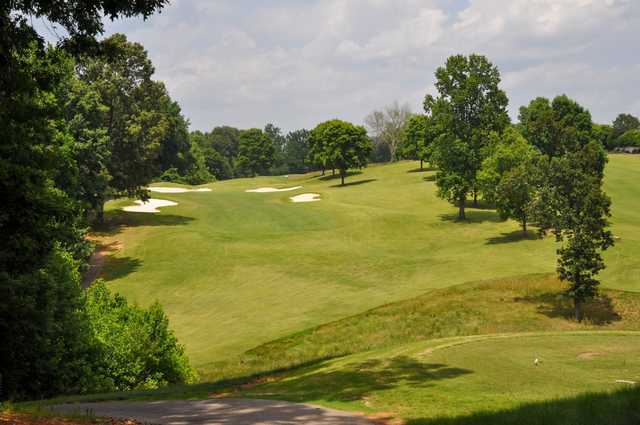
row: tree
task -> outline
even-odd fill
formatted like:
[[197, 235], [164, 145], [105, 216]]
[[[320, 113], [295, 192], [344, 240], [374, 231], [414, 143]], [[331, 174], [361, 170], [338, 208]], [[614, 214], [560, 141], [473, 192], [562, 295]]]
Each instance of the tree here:
[[237, 164], [238, 169], [243, 175], [253, 177], [257, 175], [266, 175], [274, 162], [275, 150], [272, 140], [263, 132], [259, 129], [250, 129], [241, 131]]
[[424, 161], [430, 161], [433, 149], [433, 143], [437, 136], [437, 132], [432, 117], [420, 114], [416, 114], [409, 119], [403, 133], [403, 139], [401, 147], [402, 151], [402, 156], [409, 159], [420, 160], [420, 170], [423, 170], [423, 165]]
[[542, 163], [540, 173], [546, 179], [538, 191], [531, 207], [535, 220], [541, 224], [541, 229], [550, 229], [562, 244], [558, 251], [558, 274], [560, 279], [569, 283], [567, 294], [573, 299], [576, 320], [581, 321], [583, 317], [582, 305], [586, 300], [597, 295], [599, 282], [596, 275], [606, 267], [600, 253], [613, 245], [614, 241], [611, 233], [608, 229], [610, 212], [610, 200], [602, 189], [603, 179], [602, 149], [595, 141], [582, 148], [559, 157], [552, 158], [550, 162]]
[[80, 80], [86, 84], [94, 87], [104, 108], [99, 126], [106, 131], [109, 142], [110, 159], [106, 165], [110, 176], [109, 191], [99, 194], [101, 202], [97, 211], [98, 219], [102, 222], [103, 212], [102, 206], [110, 195], [123, 195], [142, 198], [146, 197], [146, 185], [161, 171], [159, 164], [164, 147], [166, 166], [177, 160], [177, 166], [185, 170], [184, 158], [178, 161], [177, 155], [188, 154], [186, 122], [180, 113], [178, 105], [171, 101], [163, 84], [152, 80], [154, 68], [141, 44], [129, 42], [123, 34], [116, 34], [100, 42], [98, 56], [83, 57], [77, 68]]
[[334, 119], [320, 124], [312, 130], [311, 135], [312, 145], [321, 146], [323, 150], [322, 155], [326, 161], [336, 167], [339, 171], [341, 179], [341, 185], [343, 185], [347, 170], [353, 168], [361, 168], [367, 166], [367, 160], [372, 148], [371, 140], [367, 136], [366, 130], [361, 126], [357, 126], [345, 121]]
[[544, 154], [550, 157], [560, 156], [567, 152], [573, 151], [593, 140], [593, 125], [589, 111], [565, 95], [554, 97], [552, 102], [545, 98], [539, 97], [530, 102], [528, 106], [521, 107], [519, 116], [520, 124], [520, 129], [524, 137]]
[[404, 129], [409, 119], [412, 115], [410, 107], [406, 104], [400, 105], [397, 101], [380, 110], [372, 111], [365, 119], [365, 123], [370, 131], [374, 140], [387, 146], [389, 150], [391, 161], [399, 160], [399, 154], [398, 150], [402, 142]]
[[[68, 391], [79, 392], [91, 387], [93, 346], [87, 335], [86, 322], [79, 307], [83, 304], [77, 280], [77, 262], [88, 254], [83, 238], [82, 208], [74, 198], [77, 191], [77, 173], [65, 166], [73, 164], [72, 149], [73, 137], [63, 120], [64, 110], [60, 95], [70, 77], [69, 58], [62, 49], [75, 54], [94, 45], [94, 36], [103, 30], [101, 19], [107, 17], [114, 19], [120, 16], [148, 16], [165, 4], [166, 0], [144, 0], [132, 2], [122, 0], [85, 2], [56, 0], [4, 1], [0, 7], [0, 127], [3, 139], [0, 147], [0, 232], [3, 236], [0, 245], [0, 377], [0, 399], [46, 396]], [[61, 49], [46, 48], [43, 41], [29, 24], [29, 18], [43, 18], [64, 28], [68, 36], [60, 42]]]
[[503, 219], [510, 218], [516, 220], [521, 224], [523, 232], [526, 236], [527, 230], [527, 224], [529, 216], [529, 208], [534, 196], [536, 187], [531, 168], [531, 162], [527, 163], [523, 163], [505, 173], [497, 185], [496, 190], [495, 200], [497, 211]]
[[630, 130], [624, 133], [616, 139], [617, 143], [617, 146], [633, 146], [640, 147], [640, 130], [636, 129], [634, 130]]
[[305, 129], [301, 129], [290, 132], [286, 135], [284, 154], [285, 159], [288, 170], [291, 173], [303, 173], [309, 171], [309, 163], [308, 165], [307, 160], [309, 149], [309, 140], [310, 132]]
[[614, 146], [612, 142], [613, 142], [612, 134], [613, 130], [610, 125], [593, 123], [592, 131], [593, 139], [599, 142], [600, 144], [608, 149], [613, 149]]
[[[625, 133], [631, 130], [640, 130], [640, 120], [636, 117], [630, 114], [626, 114], [622, 113], [617, 116], [612, 125], [612, 132], [611, 137], [615, 140], [617, 139]], [[616, 144], [616, 146], [621, 146], [621, 144]]]
[[498, 190], [497, 188], [505, 174], [536, 156], [537, 151], [520, 133], [515, 127], [508, 127], [502, 135], [496, 133], [492, 133], [489, 138], [489, 143], [487, 147], [487, 154], [478, 173], [478, 183], [484, 199], [495, 204]]
[[426, 114], [431, 117], [442, 132], [434, 146], [434, 158], [439, 170], [436, 176], [439, 196], [459, 206], [459, 219], [465, 219], [465, 206], [467, 195], [472, 192], [476, 202], [478, 187], [476, 176], [483, 159], [483, 149], [487, 142], [487, 137], [491, 131], [501, 133], [510, 122], [506, 109], [508, 102], [506, 95], [499, 87], [501, 73], [484, 56], [478, 55], [463, 56], [457, 55], [448, 58], [445, 65], [436, 70], [436, 88], [439, 94], [437, 98], [427, 95], [424, 104]]

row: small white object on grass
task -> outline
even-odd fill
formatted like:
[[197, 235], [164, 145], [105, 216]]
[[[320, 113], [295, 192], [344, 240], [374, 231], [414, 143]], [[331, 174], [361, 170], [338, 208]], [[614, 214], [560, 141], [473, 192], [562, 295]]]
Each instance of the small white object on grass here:
[[625, 380], [617, 380], [614, 382], [619, 383], [621, 383], [635, 385], [636, 383], [635, 381]]
[[534, 362], [534, 366], [535, 364], [536, 366], [540, 364], [540, 360], [537, 358], [535, 358]]

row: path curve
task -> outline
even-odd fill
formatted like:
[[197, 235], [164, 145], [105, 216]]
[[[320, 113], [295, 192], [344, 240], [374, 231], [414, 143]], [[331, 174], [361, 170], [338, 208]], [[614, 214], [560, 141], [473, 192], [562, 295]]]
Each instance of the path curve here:
[[375, 423], [361, 415], [330, 409], [314, 405], [271, 400], [247, 399], [208, 399], [206, 400], [171, 400], [167, 401], [76, 403], [52, 406], [53, 411], [63, 413], [90, 414], [101, 417], [135, 419], [143, 423], [169, 425], [226, 425], [273, 424], [348, 425], [371, 425]]

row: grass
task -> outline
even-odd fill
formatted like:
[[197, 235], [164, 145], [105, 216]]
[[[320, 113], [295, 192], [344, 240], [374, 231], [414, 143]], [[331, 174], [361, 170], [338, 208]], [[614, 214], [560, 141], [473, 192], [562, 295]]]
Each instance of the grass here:
[[[179, 206], [166, 208], [159, 215], [116, 212], [127, 200], [110, 204], [109, 220], [120, 225], [103, 233], [104, 242], [121, 241], [123, 248], [106, 262], [105, 276], [112, 288], [143, 305], [157, 299], [163, 304], [194, 365], [206, 376], [214, 371], [211, 365], [237, 356], [254, 347], [296, 332], [349, 316], [391, 302], [414, 297], [433, 289], [448, 287], [471, 281], [533, 273], [552, 273], [555, 268], [555, 248], [552, 238], [538, 239], [532, 232], [525, 238], [520, 236], [517, 222], [501, 221], [493, 210], [483, 207], [469, 210], [468, 222], [455, 222], [456, 209], [435, 196], [435, 185], [429, 178], [434, 172], [414, 173], [416, 163], [405, 162], [371, 167], [346, 179], [352, 183], [367, 183], [335, 188], [335, 179], [314, 176], [266, 177], [225, 181], [209, 185], [214, 191], [207, 193], [158, 194], [154, 196], [179, 202]], [[640, 231], [638, 186], [640, 158], [612, 154], [607, 171], [607, 189], [614, 201], [614, 232], [622, 238], [607, 256], [609, 267], [602, 277], [605, 287], [640, 291]], [[245, 189], [270, 186], [304, 185], [298, 191], [266, 194], [245, 193]], [[291, 204], [287, 197], [304, 192], [320, 193], [323, 201], [306, 204]]]
[[[588, 392], [613, 392], [629, 386], [616, 380], [640, 380], [640, 333], [590, 331], [581, 333], [505, 334], [453, 338], [416, 343], [343, 357], [302, 368], [288, 374], [276, 381], [239, 391], [234, 396], [282, 399], [323, 404], [347, 410], [370, 412], [385, 412], [413, 423], [464, 423], [468, 416], [493, 418], [501, 414], [513, 419], [516, 415], [503, 413], [521, 409], [524, 404], [548, 404], [581, 396]], [[621, 414], [638, 416], [637, 410], [633, 409]], [[640, 391], [633, 394], [635, 404], [640, 400]], [[477, 419], [477, 423], [495, 423], [490, 421]], [[539, 365], [534, 364], [534, 358], [542, 359]]]

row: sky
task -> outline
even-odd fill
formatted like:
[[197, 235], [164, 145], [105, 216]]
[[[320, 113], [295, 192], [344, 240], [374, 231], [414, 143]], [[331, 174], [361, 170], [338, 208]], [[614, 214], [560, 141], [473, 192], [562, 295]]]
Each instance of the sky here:
[[501, 86], [508, 93], [510, 117], [517, 120], [518, 108], [538, 96], [551, 98], [559, 94], [566, 94], [588, 108], [597, 122], [610, 122], [621, 112], [640, 115], [640, 0], [229, 0], [174, 0], [161, 13], [146, 20], [128, 19], [106, 23], [106, 34], [121, 32], [145, 46], [156, 68], [155, 78], [164, 81], [172, 97], [179, 102], [193, 129], [207, 131], [218, 125], [232, 125], [240, 128], [261, 127], [270, 122], [286, 131], [312, 127], [324, 120], [338, 118], [361, 124], [368, 113], [396, 101], [407, 104], [416, 112], [421, 112], [423, 96], [434, 91], [434, 72], [450, 55], [477, 53], [485, 55], [499, 68], [502, 78]]

